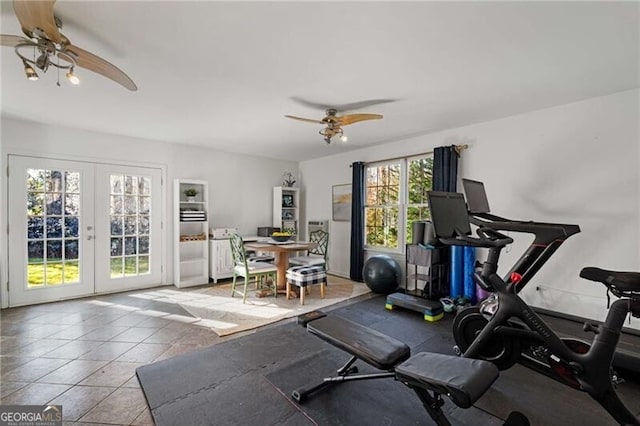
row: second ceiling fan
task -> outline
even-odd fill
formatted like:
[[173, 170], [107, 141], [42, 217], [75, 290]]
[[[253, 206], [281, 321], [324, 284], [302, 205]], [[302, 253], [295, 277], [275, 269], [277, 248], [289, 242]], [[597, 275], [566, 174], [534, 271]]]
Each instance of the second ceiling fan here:
[[338, 115], [338, 110], [334, 108], [327, 108], [325, 117], [320, 120], [304, 118], [290, 115], [285, 115], [285, 117], [301, 121], [325, 125], [325, 127], [318, 132], [324, 137], [324, 141], [328, 144], [330, 144], [333, 137], [340, 136], [342, 141], [346, 141], [346, 137], [343, 132], [342, 127], [354, 123], [367, 120], [381, 119], [384, 117], [380, 114], [362, 113]]

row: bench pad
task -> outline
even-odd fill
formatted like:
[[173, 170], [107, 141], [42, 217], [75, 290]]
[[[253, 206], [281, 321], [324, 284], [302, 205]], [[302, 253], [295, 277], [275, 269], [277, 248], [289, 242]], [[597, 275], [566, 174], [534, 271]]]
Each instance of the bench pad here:
[[488, 361], [465, 358], [449, 355], [434, 353], [422, 352], [415, 355], [396, 367], [395, 371], [397, 379], [413, 386], [422, 388], [448, 395], [455, 404], [463, 408], [470, 408], [479, 397], [483, 395], [498, 377], [499, 371], [497, 367]]
[[333, 345], [353, 355], [375, 367], [382, 370], [391, 370], [399, 363], [410, 358], [410, 348], [404, 343], [386, 335], [364, 326], [338, 316], [327, 316], [308, 323], [307, 330]]

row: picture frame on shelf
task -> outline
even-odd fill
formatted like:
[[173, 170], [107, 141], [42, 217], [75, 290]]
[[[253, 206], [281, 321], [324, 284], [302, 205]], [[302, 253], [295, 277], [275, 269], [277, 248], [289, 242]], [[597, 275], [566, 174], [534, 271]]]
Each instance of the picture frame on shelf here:
[[294, 219], [294, 215], [292, 211], [286, 211], [286, 210], [282, 212], [282, 219], [285, 220], [292, 220]]
[[293, 195], [287, 194], [286, 194], [282, 196], [282, 206], [285, 207], [295, 207], [294, 203], [294, 199]]

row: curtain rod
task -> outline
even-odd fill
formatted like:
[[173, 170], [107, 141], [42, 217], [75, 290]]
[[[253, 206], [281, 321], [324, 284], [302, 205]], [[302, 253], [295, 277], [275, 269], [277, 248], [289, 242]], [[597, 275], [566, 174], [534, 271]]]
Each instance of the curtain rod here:
[[[364, 162], [365, 165], [376, 163], [389, 161], [402, 159], [411, 157], [415, 157], [428, 154], [432, 154], [434, 151], [429, 151], [427, 152], [419, 153], [401, 156], [402, 157], [387, 158], [368, 162]], [[464, 144], [460, 145], [454, 145], [454, 149], [460, 157], [462, 151], [469, 148], [469, 144]], [[350, 164], [349, 167], [353, 167]]]

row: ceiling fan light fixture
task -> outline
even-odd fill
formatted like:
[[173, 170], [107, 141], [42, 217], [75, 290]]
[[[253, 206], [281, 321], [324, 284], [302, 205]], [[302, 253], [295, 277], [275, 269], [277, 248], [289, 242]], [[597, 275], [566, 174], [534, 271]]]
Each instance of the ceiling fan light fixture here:
[[38, 80], [39, 76], [38, 75], [32, 66], [25, 60], [23, 60], [25, 74], [28, 80], [33, 81], [34, 81]]
[[37, 68], [41, 69], [44, 72], [46, 72], [50, 64], [49, 53], [46, 51], [42, 51], [41, 55], [35, 60], [35, 64]]
[[66, 76], [71, 84], [75, 85], [79, 85], [80, 84], [80, 80], [74, 73], [74, 68], [72, 67], [66, 75]]

